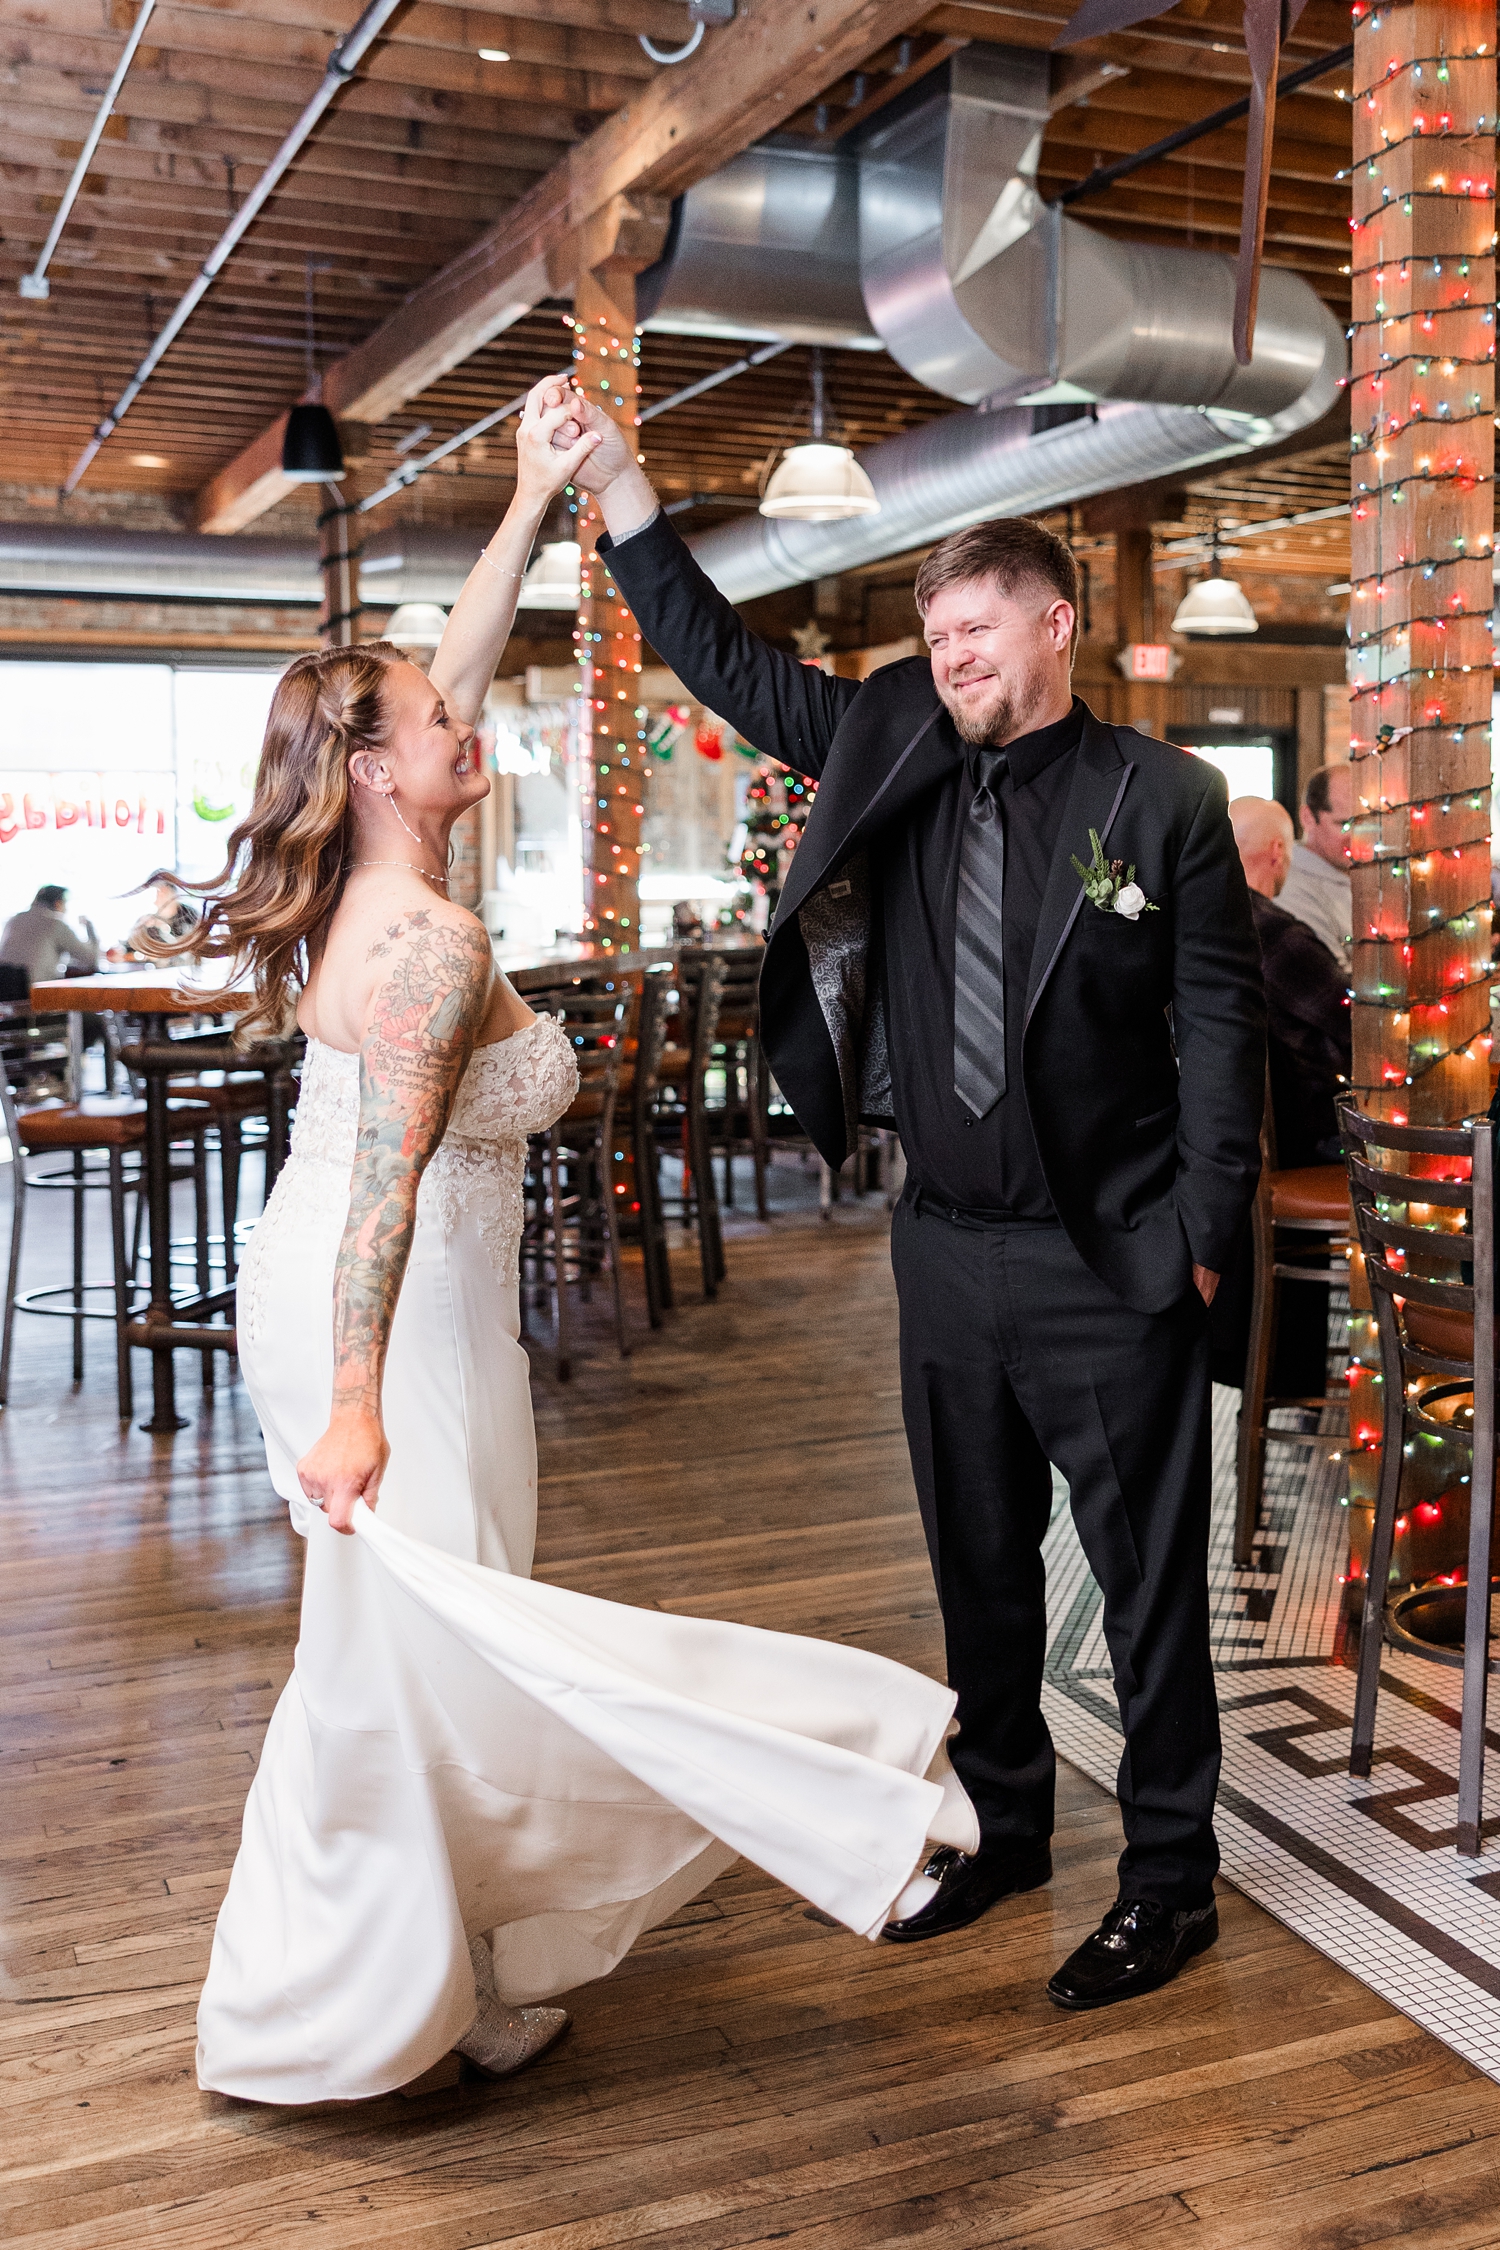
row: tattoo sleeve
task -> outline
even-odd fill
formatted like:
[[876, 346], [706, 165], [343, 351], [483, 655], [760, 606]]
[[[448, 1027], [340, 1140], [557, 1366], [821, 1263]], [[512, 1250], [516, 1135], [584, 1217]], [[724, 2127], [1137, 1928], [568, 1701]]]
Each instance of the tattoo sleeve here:
[[421, 910], [402, 918], [371, 953], [389, 960], [390, 972], [378, 991], [360, 1054], [360, 1117], [349, 1212], [335, 1267], [333, 1408], [379, 1412], [382, 1377], [390, 1330], [413, 1238], [420, 1175], [443, 1138], [457, 1089], [471, 1054], [492, 981], [492, 956], [482, 932]]

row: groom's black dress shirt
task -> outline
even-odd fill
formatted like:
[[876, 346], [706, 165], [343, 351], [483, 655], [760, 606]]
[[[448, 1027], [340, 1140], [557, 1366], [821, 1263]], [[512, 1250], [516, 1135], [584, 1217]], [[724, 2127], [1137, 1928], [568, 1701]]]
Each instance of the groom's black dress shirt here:
[[1038, 917], [1083, 730], [1085, 708], [1076, 698], [1065, 718], [1005, 745], [1009, 766], [998, 790], [1006, 839], [1002, 937], [1005, 967], [1006, 1091], [983, 1119], [975, 1120], [954, 1090], [954, 965], [960, 847], [977, 781], [975, 749], [914, 807], [910, 818], [883, 837], [879, 866], [892, 1093], [897, 1123], [913, 1183], [939, 1204], [1030, 1219], [1055, 1219], [1023, 1093], [1021, 1046], [1027, 989]]

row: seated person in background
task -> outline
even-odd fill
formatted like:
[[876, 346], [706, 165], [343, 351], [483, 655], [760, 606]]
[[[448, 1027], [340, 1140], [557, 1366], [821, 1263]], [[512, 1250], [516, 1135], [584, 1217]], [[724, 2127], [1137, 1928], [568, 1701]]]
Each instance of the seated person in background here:
[[142, 937], [162, 943], [183, 936], [194, 927], [199, 917], [196, 909], [179, 891], [171, 879], [163, 878], [155, 884], [151, 905], [132, 927], [126, 942], [130, 952], [140, 952]]
[[1277, 902], [1282, 909], [1307, 926], [1337, 957], [1347, 976], [1352, 966], [1352, 887], [1345, 851], [1345, 823], [1353, 817], [1354, 801], [1351, 767], [1347, 763], [1321, 766], [1309, 778], [1301, 811], [1302, 839], [1292, 846], [1290, 870]]
[[0, 962], [25, 970], [34, 984], [63, 976], [66, 968], [93, 971], [99, 963], [98, 936], [85, 916], [82, 936], [72, 929], [63, 916], [68, 894], [62, 886], [48, 885], [38, 890], [30, 908], [10, 917], [0, 935]]
[[1261, 947], [1267, 1006], [1269, 1064], [1278, 1167], [1291, 1168], [1342, 1160], [1334, 1105], [1350, 1076], [1352, 1035], [1346, 973], [1334, 951], [1277, 902], [1289, 876], [1294, 845], [1291, 819], [1283, 806], [1265, 799], [1244, 796], [1230, 803], [1230, 816], [1251, 896], [1252, 911]]
[[[1268, 1062], [1278, 1168], [1338, 1163], [1341, 1156], [1334, 1105], [1351, 1070], [1351, 1025], [1346, 972], [1334, 951], [1279, 903], [1292, 864], [1294, 831], [1290, 817], [1281, 804], [1248, 796], [1230, 802], [1230, 817], [1250, 892], [1252, 912], [1261, 947], [1267, 1008]], [[1326, 1389], [1328, 1290], [1303, 1283], [1282, 1291], [1269, 1389], [1278, 1398], [1320, 1398]], [[1210, 1368], [1213, 1381], [1239, 1388], [1244, 1379], [1253, 1289], [1253, 1257], [1248, 1235], [1244, 1236], [1210, 1309]], [[1287, 1250], [1318, 1252], [1326, 1247], [1317, 1235], [1284, 1237]]]

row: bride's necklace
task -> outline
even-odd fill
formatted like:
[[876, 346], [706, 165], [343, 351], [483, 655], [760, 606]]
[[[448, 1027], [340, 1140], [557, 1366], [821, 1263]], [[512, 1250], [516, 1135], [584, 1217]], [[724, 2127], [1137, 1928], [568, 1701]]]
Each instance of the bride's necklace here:
[[448, 880], [446, 876], [436, 874], [416, 863], [402, 861], [396, 862], [383, 859], [355, 861], [352, 867], [385, 867], [406, 869], [417, 873], [433, 884], [441, 886], [447, 896]]

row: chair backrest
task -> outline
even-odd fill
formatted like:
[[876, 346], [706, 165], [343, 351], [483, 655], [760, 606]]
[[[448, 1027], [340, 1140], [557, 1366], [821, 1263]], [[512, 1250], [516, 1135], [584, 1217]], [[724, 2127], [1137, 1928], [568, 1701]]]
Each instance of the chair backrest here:
[[631, 1093], [631, 1121], [638, 1148], [653, 1121], [660, 1088], [660, 1072], [675, 984], [674, 970], [669, 962], [649, 966], [640, 977], [636, 1012], [634, 1072]]
[[[1380, 1331], [1384, 1382], [1405, 1392], [1408, 1369], [1436, 1376], [1473, 1378], [1475, 1446], [1482, 1453], [1493, 1447], [1495, 1380], [1494, 1163], [1492, 1126], [1484, 1118], [1453, 1128], [1399, 1126], [1363, 1116], [1351, 1100], [1339, 1105], [1355, 1220]], [[1473, 1346], [1470, 1357], [1425, 1347], [1408, 1333], [1406, 1304], [1439, 1308], [1472, 1321]], [[1439, 1160], [1420, 1172], [1390, 1160], [1413, 1155]]]
[[702, 947], [683, 947], [679, 955], [677, 983], [691, 1027], [691, 1084], [701, 1088], [718, 1033], [727, 969], [727, 957], [721, 949]]
[[600, 1135], [611, 1133], [629, 1016], [634, 1012], [641, 976], [603, 970], [530, 990], [525, 998], [538, 1014], [548, 1014], [560, 1021], [573, 1049], [579, 1073], [579, 1091], [574, 1104], [599, 1119]]
[[719, 1040], [727, 1042], [747, 1039], [757, 1034], [759, 1018], [758, 995], [760, 971], [764, 954], [763, 946], [740, 943], [723, 949], [720, 956], [725, 967], [717, 1032]]
[[25, 967], [17, 964], [0, 962], [0, 1003], [29, 1003], [31, 986], [30, 973]]

